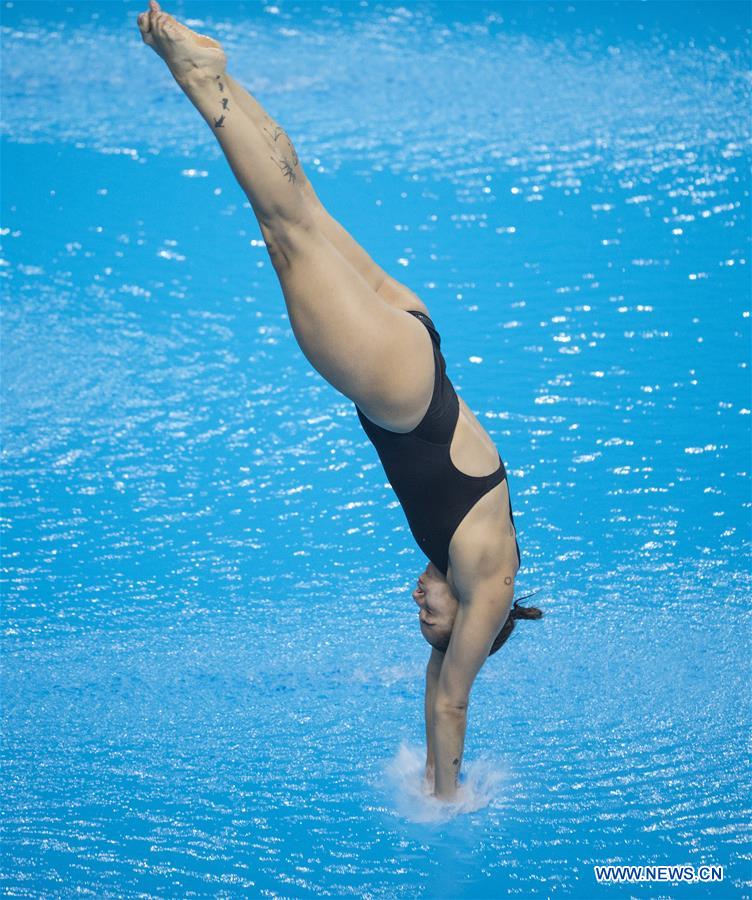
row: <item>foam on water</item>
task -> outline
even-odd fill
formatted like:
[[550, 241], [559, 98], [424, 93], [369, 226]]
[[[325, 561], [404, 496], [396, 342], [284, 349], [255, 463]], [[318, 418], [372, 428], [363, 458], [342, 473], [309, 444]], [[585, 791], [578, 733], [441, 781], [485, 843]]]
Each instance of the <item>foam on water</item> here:
[[501, 766], [489, 759], [465, 760], [456, 801], [443, 801], [432, 795], [424, 776], [425, 750], [403, 741], [394, 757], [388, 761], [383, 770], [391, 800], [400, 814], [409, 821], [416, 823], [443, 824], [460, 815], [479, 811], [500, 799], [505, 773]]

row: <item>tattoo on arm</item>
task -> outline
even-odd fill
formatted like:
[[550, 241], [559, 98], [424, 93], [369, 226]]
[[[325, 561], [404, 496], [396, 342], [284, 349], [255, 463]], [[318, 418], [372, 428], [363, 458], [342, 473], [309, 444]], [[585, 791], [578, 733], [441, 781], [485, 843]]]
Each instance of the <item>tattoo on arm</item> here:
[[214, 124], [215, 128], [219, 128], [224, 127], [225, 116], [224, 114], [218, 118], [214, 118]]

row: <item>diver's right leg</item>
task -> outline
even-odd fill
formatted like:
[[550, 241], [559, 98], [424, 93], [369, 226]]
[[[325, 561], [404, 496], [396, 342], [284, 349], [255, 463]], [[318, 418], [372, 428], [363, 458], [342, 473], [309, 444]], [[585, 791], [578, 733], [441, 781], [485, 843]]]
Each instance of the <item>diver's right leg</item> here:
[[254, 211], [281, 284], [294, 334], [308, 360], [334, 387], [358, 404], [369, 418], [393, 430], [408, 430], [418, 423], [432, 394], [434, 374], [433, 354], [429, 335], [421, 323], [385, 302], [323, 234], [301, 187], [300, 163], [290, 139], [276, 123], [263, 125], [237, 108], [234, 97], [228, 89], [224, 55], [216, 41], [195, 34], [165, 14], [153, 0], [149, 11], [138, 18], [144, 40], [166, 61], [178, 83], [210, 126]]
[[[364, 249], [328, 212], [318, 197], [302, 166], [298, 165], [298, 169], [300, 189], [310, 207], [318, 228], [364, 279], [376, 293], [389, 276], [382, 267], [378, 265]], [[260, 127], [274, 130], [280, 128], [258, 101], [233, 78], [228, 76], [227, 80], [234, 100], [247, 116]]]
[[265, 238], [270, 237], [276, 251], [286, 250], [295, 233], [312, 225], [310, 212], [300, 189], [299, 178], [299, 161], [291, 143], [281, 128], [268, 129], [260, 127], [237, 109], [226, 79], [226, 58], [218, 43], [194, 33], [163, 12], [155, 0], [151, 0], [149, 11], [139, 16], [138, 22], [143, 38], [166, 62], [178, 84], [204, 118], [220, 144], [237, 180], [251, 203]]
[[[417, 295], [386, 272], [336, 219], [330, 214], [321, 201], [300, 164], [298, 168], [300, 188], [309, 206], [318, 229], [382, 299], [390, 305], [403, 309], [415, 309], [428, 313], [428, 309]], [[226, 76], [234, 100], [246, 115], [260, 127], [272, 130], [281, 130], [259, 102], [232, 77]]]

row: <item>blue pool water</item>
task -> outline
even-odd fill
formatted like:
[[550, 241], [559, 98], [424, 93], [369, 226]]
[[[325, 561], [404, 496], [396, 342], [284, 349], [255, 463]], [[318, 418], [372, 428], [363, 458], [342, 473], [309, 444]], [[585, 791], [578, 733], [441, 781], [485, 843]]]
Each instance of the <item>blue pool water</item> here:
[[[541, 589], [542, 622], [524, 623], [476, 679], [469, 715], [463, 810], [449, 814], [420, 797], [423, 674], [427, 656], [409, 591], [424, 564], [351, 406], [310, 370], [296, 346], [255, 221], [207, 129], [136, 33], [134, 3], [5, 3], [2, 7], [2, 265], [3, 532], [1, 892], [4, 896], [713, 897], [751, 896], [750, 661], [750, 23], [747, 3], [179, 4], [172, 10], [226, 43], [231, 69], [287, 127], [324, 201], [382, 265], [424, 297], [441, 332], [450, 375], [498, 445], [508, 469], [523, 560], [518, 590]], [[596, 885], [594, 863], [723, 865], [723, 884]]]

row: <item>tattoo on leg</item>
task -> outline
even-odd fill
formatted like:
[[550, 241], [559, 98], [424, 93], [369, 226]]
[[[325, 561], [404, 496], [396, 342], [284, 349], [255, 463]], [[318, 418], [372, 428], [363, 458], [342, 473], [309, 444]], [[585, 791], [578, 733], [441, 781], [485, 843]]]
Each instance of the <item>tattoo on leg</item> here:
[[274, 142], [276, 144], [280, 136], [283, 136], [287, 141], [290, 153], [291, 153], [294, 165], [298, 165], [299, 161], [294, 147], [289, 137], [282, 127], [272, 123], [274, 129], [266, 127], [264, 129]]
[[[274, 151], [279, 155], [270, 157], [280, 169], [283, 175], [292, 183], [296, 182], [297, 178], [297, 174], [295, 170], [299, 164], [299, 159], [293, 145], [284, 129], [269, 119], [269, 126], [264, 126], [263, 130], [268, 134], [275, 146]], [[284, 137], [288, 144], [289, 152], [290, 153], [286, 154], [277, 148], [277, 142], [280, 137]]]
[[284, 158], [278, 159], [274, 157], [270, 157], [275, 164], [279, 167], [282, 173], [291, 183], [295, 183], [297, 179], [297, 175], [294, 169], [296, 164]]
[[509, 576], [504, 577], [504, 581], [505, 585], [509, 585], [511, 584], [513, 579]]
[[222, 108], [226, 110], [229, 108], [229, 101], [227, 98], [223, 98], [222, 101]]
[[224, 127], [225, 115], [222, 115], [219, 119], [215, 118], [214, 120], [214, 124], [215, 128], [219, 128]]
[[273, 123], [273, 128], [264, 127], [264, 131], [268, 134], [275, 143], [280, 135], [284, 134], [284, 130], [279, 126]]
[[296, 151], [292, 143], [287, 135], [285, 135], [288, 142], [290, 152], [292, 155], [293, 166], [297, 167], [299, 163], [299, 159], [297, 155]]

